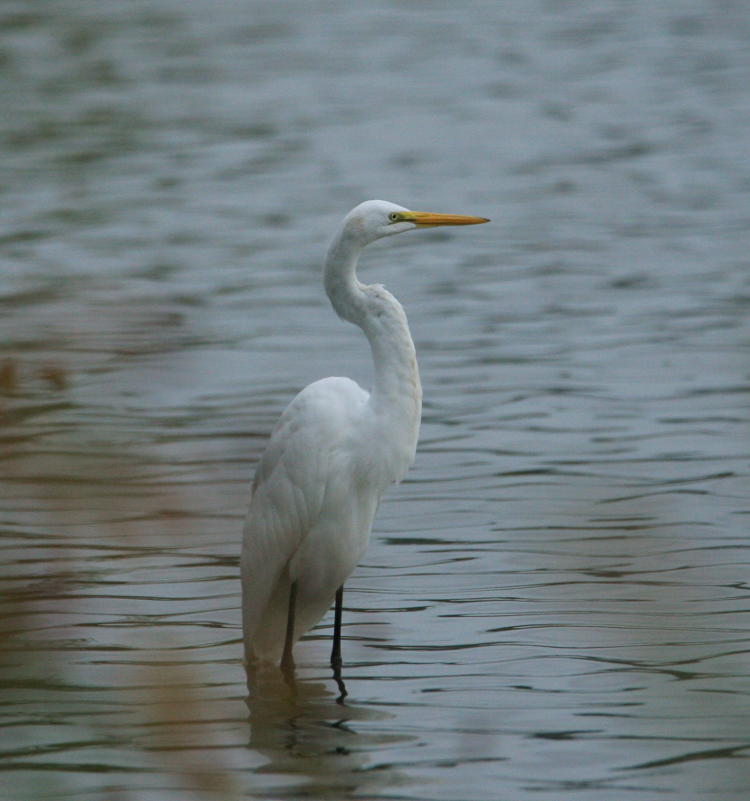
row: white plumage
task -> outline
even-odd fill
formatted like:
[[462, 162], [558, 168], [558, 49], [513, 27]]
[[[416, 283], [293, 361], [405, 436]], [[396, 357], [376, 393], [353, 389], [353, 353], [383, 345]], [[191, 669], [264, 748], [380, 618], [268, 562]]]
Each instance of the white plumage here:
[[[413, 212], [386, 201], [366, 201], [346, 215], [329, 247], [325, 271], [325, 289], [338, 316], [361, 327], [370, 342], [374, 366], [374, 382], [371, 394], [346, 377], [327, 378], [310, 384], [293, 399], [275, 426], [257, 468], [244, 533], [242, 556], [243, 619], [246, 659], [250, 665], [281, 660], [292, 667], [291, 645], [321, 619], [366, 549], [374, 516], [386, 486], [403, 478], [415, 455], [421, 410], [421, 389], [414, 347], [403, 308], [382, 286], [360, 284], [355, 272], [360, 250], [375, 239], [419, 227], [481, 223], [483, 218]], [[331, 662], [339, 665], [337, 630]]]

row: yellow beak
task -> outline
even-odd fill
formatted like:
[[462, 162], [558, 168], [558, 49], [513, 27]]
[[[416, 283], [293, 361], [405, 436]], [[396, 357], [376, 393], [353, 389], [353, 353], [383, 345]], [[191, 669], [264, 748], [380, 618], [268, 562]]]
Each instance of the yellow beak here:
[[487, 218], [473, 216], [413, 211], [403, 212], [400, 214], [402, 220], [414, 223], [418, 227], [454, 226], [457, 225], [471, 225], [489, 222]]

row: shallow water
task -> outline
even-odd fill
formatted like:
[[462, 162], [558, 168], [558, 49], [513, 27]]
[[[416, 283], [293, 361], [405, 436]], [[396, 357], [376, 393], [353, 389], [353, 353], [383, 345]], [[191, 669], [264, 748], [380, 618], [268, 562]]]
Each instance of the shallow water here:
[[[746, 797], [750, 748], [748, 586], [750, 335], [747, 239], [750, 178], [750, 10], [741, 1], [388, 3], [214, 2], [19, 2], [0, 9], [0, 139], [4, 149], [0, 369], [4, 621], [0, 628], [3, 797], [49, 799], [320, 798], [601, 801]], [[320, 287], [320, 261], [333, 226], [349, 207], [370, 196], [414, 207], [486, 215], [493, 224], [454, 232], [420, 232], [371, 247], [361, 277], [389, 285], [408, 310], [422, 369], [426, 405], [418, 459], [407, 480], [384, 499], [366, 558], [346, 586], [344, 655], [348, 698], [341, 704], [327, 666], [330, 619], [300, 645], [297, 696], [271, 685], [246, 704], [239, 609], [238, 552], [249, 477], [273, 421], [297, 389], [323, 375], [344, 374], [369, 382], [368, 354], [361, 333], [335, 319]]]

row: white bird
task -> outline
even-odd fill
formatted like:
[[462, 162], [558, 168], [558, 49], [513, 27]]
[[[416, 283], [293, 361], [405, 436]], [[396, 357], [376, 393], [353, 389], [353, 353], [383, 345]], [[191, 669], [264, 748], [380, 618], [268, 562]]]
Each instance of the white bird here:
[[285, 674], [293, 670], [292, 645], [320, 619], [335, 600], [334, 640], [331, 661], [335, 672], [339, 672], [343, 585], [365, 551], [376, 510], [386, 486], [402, 480], [415, 455], [421, 412], [421, 388], [415, 350], [404, 310], [396, 298], [379, 285], [360, 284], [355, 272], [361, 249], [377, 239], [417, 228], [485, 223], [486, 218], [410, 211], [389, 201], [371, 200], [356, 206], [342, 221], [327, 252], [324, 277], [325, 289], [338, 316], [360, 327], [369, 341], [374, 365], [374, 384], [369, 393], [348, 377], [329, 377], [308, 385], [293, 399], [276, 424], [257, 467], [244, 532], [241, 562], [245, 651], [249, 669], [280, 661]]

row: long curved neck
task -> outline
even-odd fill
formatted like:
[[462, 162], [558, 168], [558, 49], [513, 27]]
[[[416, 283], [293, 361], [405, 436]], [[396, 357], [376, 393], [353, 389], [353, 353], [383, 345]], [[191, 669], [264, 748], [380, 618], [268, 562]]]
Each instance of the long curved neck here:
[[382, 287], [362, 285], [357, 279], [356, 268], [363, 245], [343, 226], [329, 248], [325, 268], [325, 288], [334, 309], [340, 317], [359, 326], [369, 340], [374, 364], [373, 407], [378, 412], [398, 417], [402, 423], [416, 431], [421, 413], [421, 388], [415, 350], [404, 311], [399, 302]]

